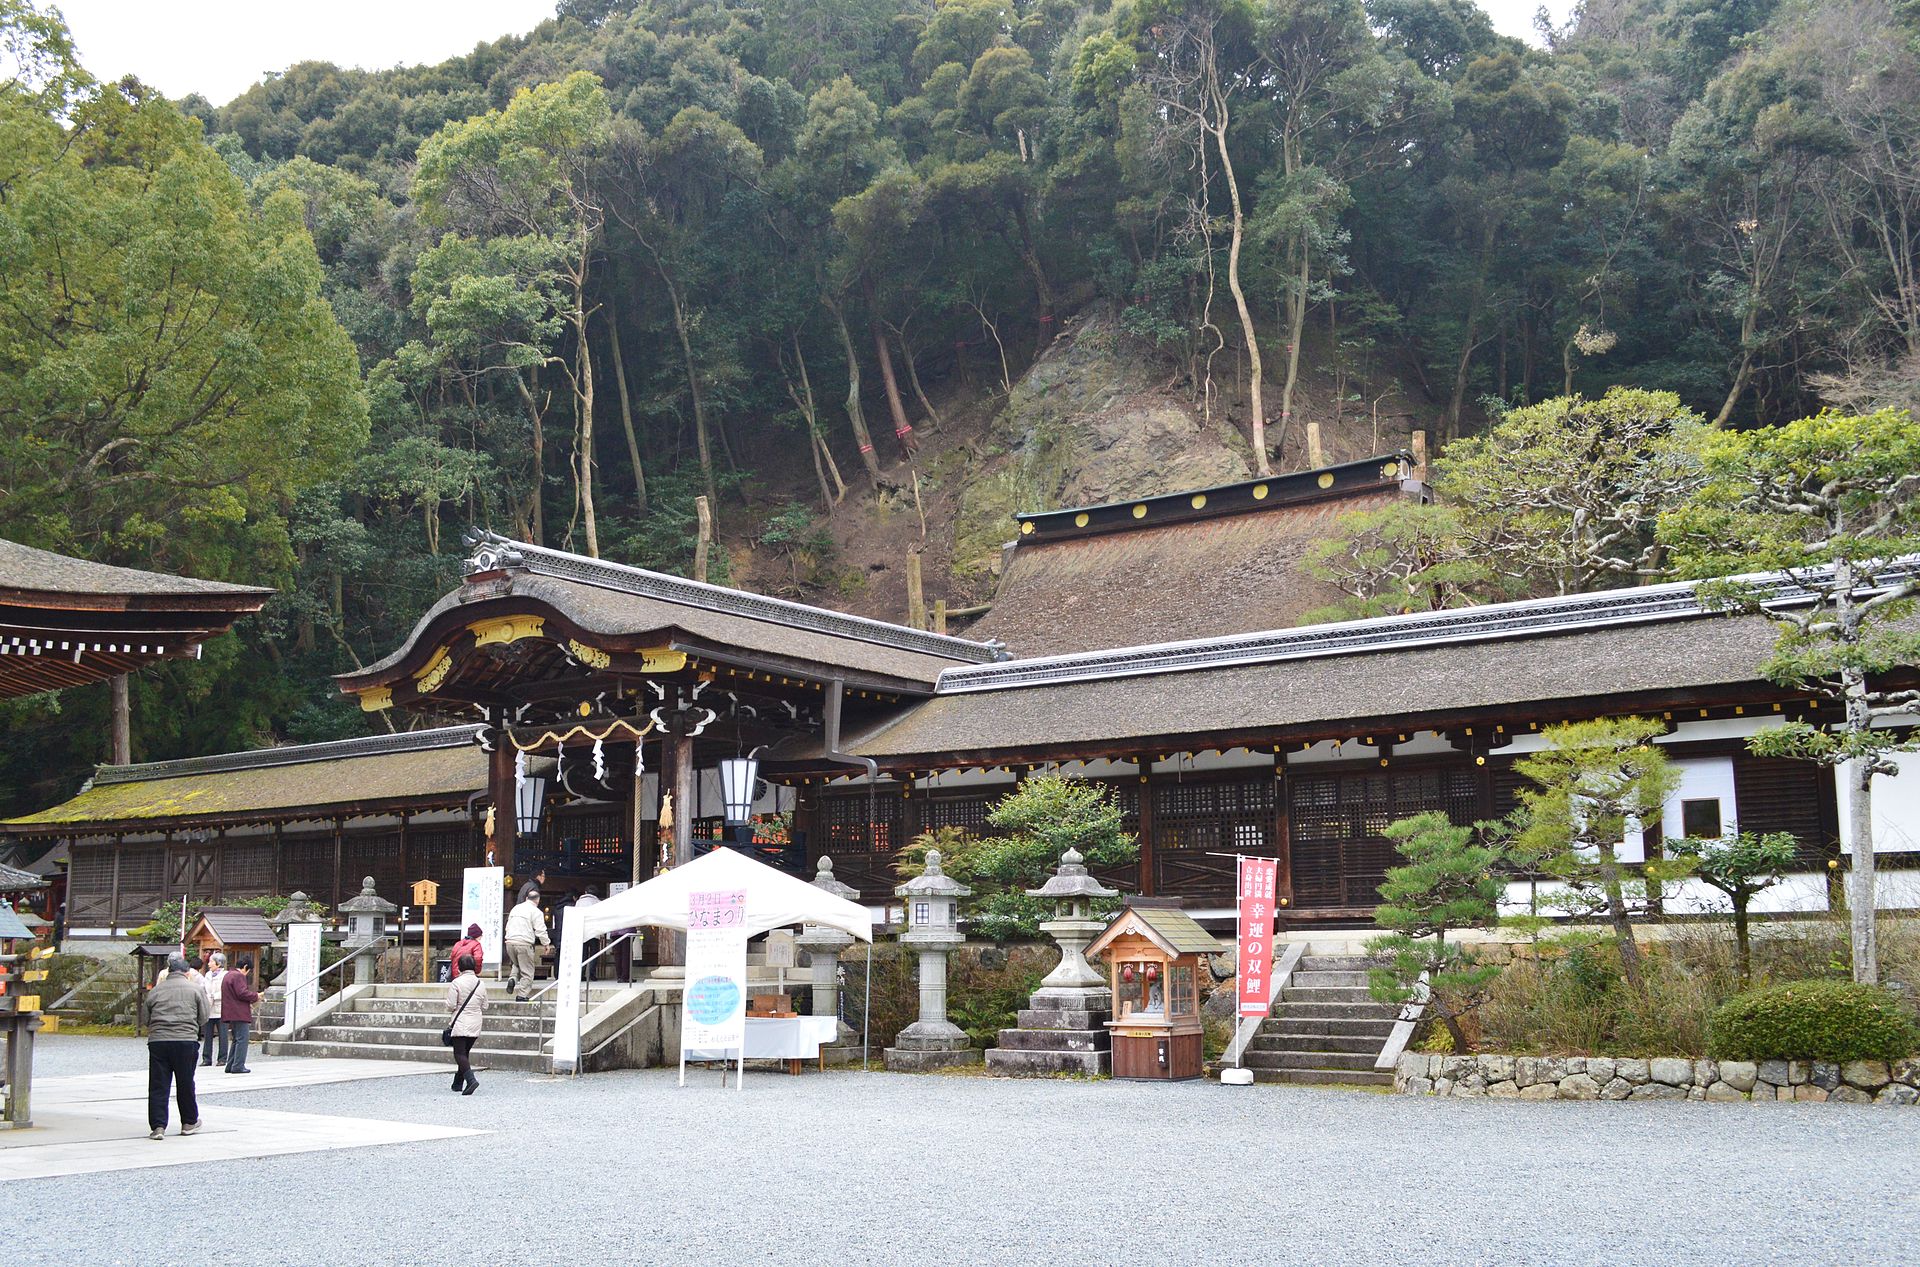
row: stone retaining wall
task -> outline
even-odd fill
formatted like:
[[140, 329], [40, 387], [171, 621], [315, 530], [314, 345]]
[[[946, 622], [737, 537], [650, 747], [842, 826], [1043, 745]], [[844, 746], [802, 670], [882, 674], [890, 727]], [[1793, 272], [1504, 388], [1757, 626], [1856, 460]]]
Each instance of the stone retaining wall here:
[[1668, 1058], [1462, 1056], [1411, 1054], [1401, 1056], [1394, 1075], [1395, 1090], [1408, 1094], [1532, 1100], [1757, 1100], [1830, 1101], [1861, 1104], [1914, 1105], [1920, 1101], [1920, 1056], [1891, 1064], [1875, 1060], [1834, 1063], [1795, 1061], [1741, 1062]]

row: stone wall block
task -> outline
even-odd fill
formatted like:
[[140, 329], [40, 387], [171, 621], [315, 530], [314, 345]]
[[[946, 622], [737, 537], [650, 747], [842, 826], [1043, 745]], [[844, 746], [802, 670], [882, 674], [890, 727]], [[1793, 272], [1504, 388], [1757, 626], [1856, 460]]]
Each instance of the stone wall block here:
[[1604, 1085], [1614, 1078], [1616, 1071], [1616, 1062], [1613, 1058], [1601, 1057], [1587, 1057], [1585, 1072], [1598, 1083]]
[[1440, 1096], [1447, 1096], [1451, 1094], [1454, 1086], [1453, 1080], [1443, 1077], [1434, 1081], [1433, 1088], [1433, 1093]]
[[1540, 1081], [1538, 1070], [1539, 1062], [1537, 1058], [1528, 1055], [1516, 1058], [1514, 1079], [1519, 1087], [1524, 1089]]
[[1811, 1063], [1803, 1061], [1788, 1061], [1788, 1085], [1797, 1086], [1808, 1082], [1811, 1075]]
[[1566, 1059], [1565, 1067], [1569, 1075], [1587, 1073], [1587, 1059], [1583, 1057], [1571, 1057]]
[[1516, 1062], [1513, 1057], [1505, 1055], [1489, 1055], [1480, 1057], [1480, 1071], [1490, 1084], [1497, 1082], [1516, 1080]]
[[1914, 1057], [1896, 1062], [1891, 1066], [1890, 1073], [1892, 1080], [1920, 1088], [1920, 1057]]
[[1875, 1098], [1875, 1104], [1905, 1106], [1920, 1103], [1920, 1089], [1903, 1083], [1892, 1083], [1880, 1091]]
[[1758, 1068], [1754, 1063], [1738, 1061], [1723, 1061], [1718, 1064], [1719, 1080], [1742, 1092], [1747, 1092], [1753, 1090], [1758, 1080]]
[[1421, 1076], [1407, 1078], [1404, 1083], [1404, 1091], [1409, 1094], [1432, 1094], [1435, 1084], [1428, 1078]]
[[1709, 1101], [1721, 1102], [1736, 1101], [1744, 1101], [1746, 1097], [1740, 1089], [1725, 1081], [1715, 1081], [1704, 1089], [1704, 1098]]
[[1650, 1079], [1649, 1063], [1646, 1059], [1633, 1058], [1616, 1059], [1616, 1075], [1635, 1085], [1646, 1084]]
[[1716, 1062], [1709, 1060], [1699, 1060], [1694, 1063], [1694, 1071], [1693, 1086], [1704, 1088], [1718, 1079], [1717, 1067]]
[[1790, 1085], [1788, 1071], [1788, 1062], [1781, 1060], [1771, 1060], [1758, 1063], [1757, 1074], [1759, 1081], [1778, 1087]]
[[1600, 1095], [1601, 1100], [1616, 1101], [1627, 1099], [1633, 1090], [1633, 1084], [1622, 1078], [1615, 1076], [1602, 1088]]
[[1704, 1101], [1706, 1097], [1705, 1093], [1705, 1089], [1697, 1086], [1685, 1088], [1687, 1099], [1693, 1101]]
[[1520, 1090], [1511, 1079], [1491, 1083], [1488, 1087], [1486, 1093], [1489, 1098], [1519, 1098]]
[[1558, 1083], [1558, 1095], [1561, 1099], [1584, 1100], [1594, 1100], [1600, 1097], [1601, 1087], [1587, 1074], [1582, 1072], [1570, 1075]]
[[1555, 1083], [1537, 1082], [1520, 1090], [1518, 1096], [1520, 1100], [1537, 1101], [1544, 1101], [1556, 1099], [1559, 1091]]
[[1840, 1070], [1838, 1064], [1825, 1062], [1814, 1062], [1808, 1079], [1812, 1084], [1830, 1092], [1838, 1088], [1841, 1084]]
[[1795, 1100], [1803, 1102], [1825, 1102], [1828, 1098], [1828, 1092], [1824, 1089], [1810, 1083], [1804, 1083], [1793, 1088]]
[[1839, 1072], [1843, 1081], [1854, 1087], [1873, 1092], [1886, 1085], [1890, 1080], [1889, 1068], [1885, 1062], [1874, 1060], [1856, 1060], [1843, 1064]]
[[1870, 1093], [1851, 1086], [1842, 1086], [1831, 1093], [1830, 1100], [1853, 1104], [1869, 1104], [1873, 1102], [1873, 1097]]
[[1686, 1098], [1687, 1092], [1680, 1087], [1656, 1082], [1635, 1087], [1628, 1098], [1635, 1100], [1681, 1100]]
[[1649, 1063], [1649, 1073], [1652, 1081], [1676, 1087], [1683, 1087], [1692, 1084], [1694, 1070], [1692, 1061], [1678, 1058], [1654, 1058]]
[[1547, 1057], [1540, 1059], [1538, 1074], [1540, 1081], [1557, 1083], [1568, 1076], [1567, 1059]]
[[1772, 1085], [1765, 1082], [1757, 1082], [1752, 1090], [1751, 1097], [1754, 1101], [1766, 1101], [1770, 1102], [1775, 1100], [1780, 1091]]
[[1487, 1084], [1485, 1079], [1476, 1072], [1456, 1082], [1454, 1087], [1453, 1094], [1458, 1097], [1485, 1097]]

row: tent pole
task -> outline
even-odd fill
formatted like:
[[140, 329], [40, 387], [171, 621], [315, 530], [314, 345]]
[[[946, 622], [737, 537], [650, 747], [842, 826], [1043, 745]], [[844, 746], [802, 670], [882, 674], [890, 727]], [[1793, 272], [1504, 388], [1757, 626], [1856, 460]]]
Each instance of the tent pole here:
[[863, 1043], [863, 1071], [867, 1070], [870, 1064], [869, 1043], [871, 1002], [872, 939], [869, 935], [866, 959], [865, 986], [865, 999], [863, 1009], [862, 1039]]

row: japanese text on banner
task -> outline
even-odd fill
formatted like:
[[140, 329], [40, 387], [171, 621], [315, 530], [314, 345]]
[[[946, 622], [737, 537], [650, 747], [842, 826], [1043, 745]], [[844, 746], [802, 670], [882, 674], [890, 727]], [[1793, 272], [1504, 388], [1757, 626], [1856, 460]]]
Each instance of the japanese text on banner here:
[[740, 1049], [744, 1039], [746, 968], [745, 889], [689, 893], [682, 1042], [682, 1050]]
[[1266, 1016], [1269, 1005], [1273, 959], [1273, 940], [1277, 883], [1277, 861], [1269, 858], [1240, 858], [1239, 862], [1237, 915], [1238, 1014], [1242, 1016]]

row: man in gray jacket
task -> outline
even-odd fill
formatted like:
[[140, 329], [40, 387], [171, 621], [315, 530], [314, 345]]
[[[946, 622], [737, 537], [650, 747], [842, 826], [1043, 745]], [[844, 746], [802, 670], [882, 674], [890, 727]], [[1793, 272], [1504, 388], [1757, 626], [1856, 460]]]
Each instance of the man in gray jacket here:
[[170, 1087], [175, 1089], [182, 1122], [180, 1135], [192, 1135], [200, 1129], [195, 1087], [195, 1062], [210, 1009], [206, 993], [199, 982], [189, 977], [185, 956], [171, 955], [166, 975], [147, 995], [149, 1066], [149, 1136], [155, 1140], [163, 1139], [168, 1121], [168, 1098]]

